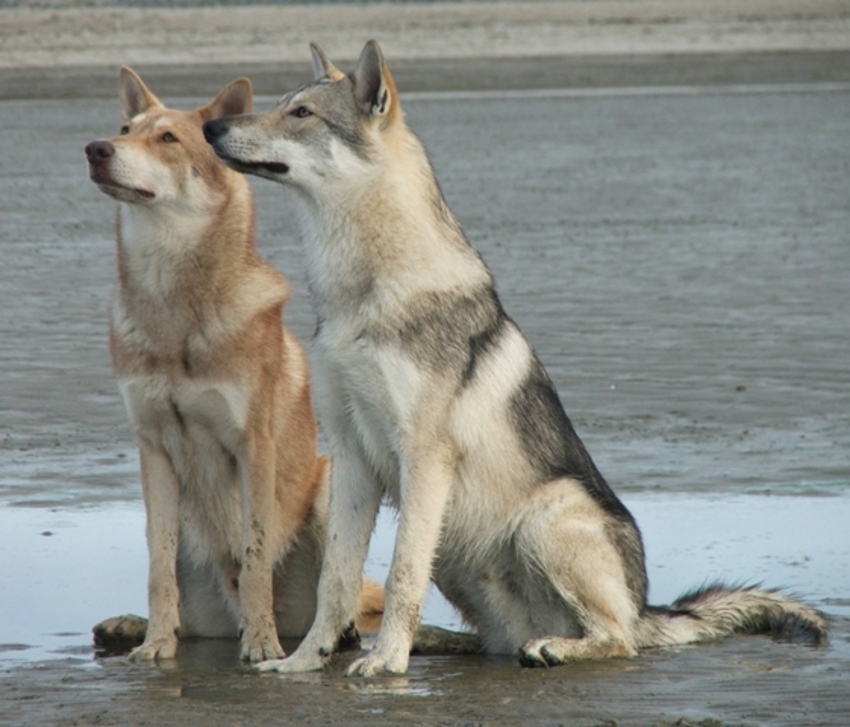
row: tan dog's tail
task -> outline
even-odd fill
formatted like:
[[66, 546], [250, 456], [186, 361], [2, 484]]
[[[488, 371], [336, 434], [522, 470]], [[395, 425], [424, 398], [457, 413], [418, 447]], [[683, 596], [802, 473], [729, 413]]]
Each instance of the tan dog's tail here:
[[357, 623], [358, 630], [362, 633], [373, 634], [378, 632], [380, 628], [383, 614], [385, 597], [383, 587], [378, 583], [367, 578], [364, 578], [359, 600]]
[[766, 590], [755, 587], [732, 587], [716, 584], [691, 591], [667, 607], [650, 607], [641, 618], [637, 631], [638, 646], [644, 648], [707, 641], [738, 633], [767, 633], [779, 640], [805, 642], [820, 646], [826, 642], [827, 627], [823, 615], [814, 608], [774, 590]]

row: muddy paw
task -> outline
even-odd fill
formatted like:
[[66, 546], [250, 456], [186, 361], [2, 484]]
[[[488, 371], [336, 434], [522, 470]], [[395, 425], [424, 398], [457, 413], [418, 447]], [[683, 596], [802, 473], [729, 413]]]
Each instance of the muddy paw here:
[[519, 651], [519, 661], [522, 666], [531, 668], [548, 667], [554, 666], [564, 663], [555, 654], [551, 653], [548, 647], [549, 643], [549, 639], [535, 639], [526, 643]]
[[147, 619], [131, 614], [106, 619], [95, 625], [92, 630], [95, 646], [119, 653], [126, 651], [144, 642], [148, 623]]
[[252, 663], [256, 663], [270, 660], [283, 659], [285, 653], [279, 642], [276, 633], [266, 634], [262, 634], [258, 633], [250, 634], [246, 632], [242, 637], [241, 642], [241, 656], [242, 660]]
[[361, 637], [358, 629], [352, 621], [341, 635], [336, 649], [343, 650], [350, 649], [359, 647], [361, 643]]
[[296, 651], [292, 656], [284, 659], [273, 659], [260, 662], [254, 666], [255, 670], [261, 672], [273, 672], [285, 674], [293, 674], [305, 672], [318, 671], [324, 668], [327, 658], [319, 655]]
[[142, 645], [137, 647], [130, 652], [129, 659], [136, 662], [148, 662], [169, 660], [175, 657], [178, 643], [177, 636], [171, 637], [163, 637], [145, 641]]
[[385, 658], [374, 651], [365, 656], [354, 661], [346, 670], [345, 675], [348, 676], [373, 677], [383, 675], [393, 675], [406, 674], [408, 665], [407, 653], [403, 658], [391, 659]]

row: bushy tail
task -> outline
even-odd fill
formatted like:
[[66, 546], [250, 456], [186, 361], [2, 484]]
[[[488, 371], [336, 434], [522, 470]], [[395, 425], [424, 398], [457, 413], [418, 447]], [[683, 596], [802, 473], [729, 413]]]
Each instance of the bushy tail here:
[[384, 590], [381, 585], [369, 579], [364, 577], [358, 605], [357, 628], [362, 633], [376, 633], [380, 630], [384, 609]]
[[775, 590], [766, 590], [751, 586], [739, 587], [715, 584], [699, 588], [684, 595], [668, 607], [648, 607], [638, 626], [636, 636], [640, 649], [713, 640], [737, 633], [757, 634], [770, 633], [778, 640], [802, 642], [819, 646], [825, 644], [827, 629], [823, 615], [815, 609]]

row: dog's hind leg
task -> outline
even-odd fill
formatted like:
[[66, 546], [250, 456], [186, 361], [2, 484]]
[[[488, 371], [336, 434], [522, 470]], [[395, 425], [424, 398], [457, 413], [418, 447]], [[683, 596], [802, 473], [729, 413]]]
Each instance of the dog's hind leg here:
[[[521, 663], [526, 666], [553, 666], [579, 660], [634, 656], [637, 652], [633, 632], [640, 611], [639, 596], [631, 592], [625, 572], [624, 560], [611, 534], [617, 523], [577, 485], [567, 480], [550, 484], [530, 502], [515, 532], [514, 543], [516, 555], [527, 571], [529, 617], [538, 633], [519, 647]], [[565, 623], [572, 625], [565, 634]], [[548, 595], [541, 598], [539, 588]]]

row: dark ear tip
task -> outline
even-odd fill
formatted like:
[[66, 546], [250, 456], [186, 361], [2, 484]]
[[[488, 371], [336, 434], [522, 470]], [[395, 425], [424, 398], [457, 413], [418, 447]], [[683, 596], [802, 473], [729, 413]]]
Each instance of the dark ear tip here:
[[383, 62], [383, 54], [382, 50], [380, 46], [376, 40], [373, 39], [367, 42], [367, 47], [377, 58], [379, 62]]

